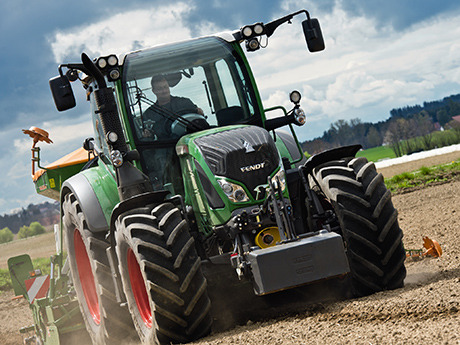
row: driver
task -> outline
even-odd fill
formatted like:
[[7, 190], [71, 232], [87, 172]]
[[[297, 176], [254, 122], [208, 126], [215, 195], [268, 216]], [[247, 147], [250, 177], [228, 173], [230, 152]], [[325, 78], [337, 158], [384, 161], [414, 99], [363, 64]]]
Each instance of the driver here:
[[154, 122], [153, 129], [153, 134], [151, 129], [144, 128], [143, 133], [143, 137], [153, 137], [155, 134], [158, 138], [162, 138], [166, 139], [171, 137], [171, 126], [174, 121], [174, 114], [179, 115], [190, 113], [194, 113], [204, 115], [203, 110], [196, 105], [188, 98], [173, 96], [170, 93], [169, 83], [163, 75], [154, 75], [151, 80], [152, 91], [156, 95], [157, 99], [154, 105], [150, 106], [143, 114], [143, 122], [149, 120]]

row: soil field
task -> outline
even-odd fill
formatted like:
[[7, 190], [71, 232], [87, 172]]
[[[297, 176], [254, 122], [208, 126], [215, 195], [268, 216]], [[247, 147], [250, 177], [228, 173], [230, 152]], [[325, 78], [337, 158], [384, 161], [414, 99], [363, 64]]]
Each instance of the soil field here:
[[[364, 298], [311, 305], [301, 312], [281, 316], [270, 320], [251, 322], [244, 326], [239, 326], [229, 331], [214, 334], [194, 343], [202, 345], [221, 344], [381, 344], [460, 344], [460, 180], [407, 193], [393, 196], [393, 202], [399, 213], [399, 221], [404, 233], [404, 244], [407, 249], [422, 249], [422, 237], [427, 236], [437, 240], [444, 251], [441, 258], [427, 258], [417, 261], [410, 259], [406, 260], [407, 275], [404, 288], [392, 291], [381, 292]], [[7, 345], [22, 344], [22, 338], [17, 331], [20, 327], [30, 325], [32, 321], [27, 304], [24, 300], [11, 301], [12, 291], [0, 294], [0, 344]], [[433, 157], [418, 162], [419, 166], [414, 168], [412, 162], [400, 172], [407, 171], [434, 164], [438, 164], [439, 158]], [[390, 170], [397, 167], [389, 167], [381, 169], [386, 177], [393, 176]], [[446, 162], [455, 159], [449, 156]]]

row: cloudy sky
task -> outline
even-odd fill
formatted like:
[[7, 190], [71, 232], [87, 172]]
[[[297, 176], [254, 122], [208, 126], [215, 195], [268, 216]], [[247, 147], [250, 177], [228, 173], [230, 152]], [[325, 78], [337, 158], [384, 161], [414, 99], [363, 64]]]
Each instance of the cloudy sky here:
[[302, 141], [319, 136], [336, 120], [359, 117], [364, 121], [374, 122], [387, 119], [392, 108], [435, 100], [460, 92], [460, 3], [456, 0], [322, 0], [314, 1], [292, 0], [250, 0], [126, 1], [117, 0], [107, 1], [80, 0], [71, 4], [60, 0], [1, 0], [0, 6], [0, 169], [2, 173], [0, 193], [0, 214], [34, 203], [45, 201], [44, 197], [36, 195], [30, 177], [30, 142], [20, 129], [36, 126], [48, 130], [54, 145], [41, 144], [43, 164], [49, 163], [81, 146], [84, 138], [92, 135], [88, 105], [80, 88], [76, 85], [77, 108], [60, 114], [55, 110], [47, 81], [57, 74], [57, 64], [67, 62], [78, 62], [82, 51], [93, 57], [100, 54], [121, 53], [148, 46], [237, 28], [258, 21], [267, 22], [303, 8], [320, 20], [326, 44], [326, 51], [313, 54], [308, 53], [302, 34], [301, 18], [294, 18], [292, 25], [283, 24], [271, 38], [267, 47], [248, 56], [266, 107], [277, 105], [289, 106], [288, 93], [295, 88], [303, 92], [302, 105], [308, 116], [308, 123], [297, 132]]

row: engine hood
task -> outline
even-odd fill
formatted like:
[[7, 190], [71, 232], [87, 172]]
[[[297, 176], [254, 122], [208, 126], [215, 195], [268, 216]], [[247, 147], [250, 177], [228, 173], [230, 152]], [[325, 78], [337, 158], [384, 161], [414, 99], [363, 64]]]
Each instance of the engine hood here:
[[178, 145], [187, 145], [187, 151], [191, 155], [198, 161], [204, 161], [211, 171], [215, 176], [224, 177], [239, 182], [247, 187], [248, 191], [255, 197], [256, 193], [256, 187], [267, 183], [267, 178], [280, 166], [280, 157], [275, 143], [269, 133], [265, 129], [255, 126], [229, 126], [217, 129], [195, 133], [188, 138], [182, 138]]

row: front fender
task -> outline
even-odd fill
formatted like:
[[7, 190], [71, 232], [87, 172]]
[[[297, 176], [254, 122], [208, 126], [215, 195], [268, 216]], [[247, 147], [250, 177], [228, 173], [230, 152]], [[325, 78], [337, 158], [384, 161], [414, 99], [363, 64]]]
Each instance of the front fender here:
[[308, 159], [304, 166], [307, 174], [311, 172], [314, 168], [320, 165], [329, 161], [341, 159], [347, 157], [355, 157], [356, 153], [363, 147], [359, 145], [353, 145], [340, 147], [325, 151], [322, 152], [313, 156]]
[[68, 193], [73, 193], [76, 197], [80, 205], [88, 223], [88, 228], [93, 232], [105, 232], [109, 230], [110, 218], [112, 212], [115, 206], [119, 201], [118, 193], [116, 183], [112, 176], [106, 170], [99, 167], [86, 170], [79, 173], [73, 176], [64, 182], [61, 191], [61, 205], [64, 197]]

